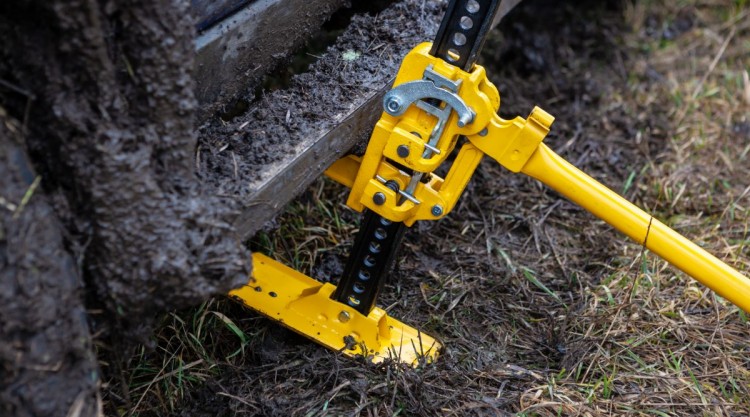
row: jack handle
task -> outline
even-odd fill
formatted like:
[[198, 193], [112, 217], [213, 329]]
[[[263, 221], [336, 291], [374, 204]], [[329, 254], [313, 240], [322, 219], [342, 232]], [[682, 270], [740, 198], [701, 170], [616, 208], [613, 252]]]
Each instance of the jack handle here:
[[[746, 312], [750, 313], [750, 280], [728, 265], [600, 183], [565, 160], [539, 140], [535, 151], [531, 152], [527, 161], [519, 167], [521, 172], [540, 181], [558, 192], [634, 240]], [[514, 171], [519, 171], [517, 161], [513, 161], [513, 167], [508, 167], [501, 158], [496, 158], [498, 162]]]

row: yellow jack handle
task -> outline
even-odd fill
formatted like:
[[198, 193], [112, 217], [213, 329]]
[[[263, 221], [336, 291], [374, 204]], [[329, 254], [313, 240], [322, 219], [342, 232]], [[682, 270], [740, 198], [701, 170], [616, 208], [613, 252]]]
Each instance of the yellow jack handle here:
[[549, 186], [648, 249], [745, 311], [750, 313], [750, 280], [700, 247], [578, 169], [550, 149], [542, 143], [522, 168], [521, 172], [534, 178]]
[[490, 123], [488, 135], [468, 137], [471, 142], [509, 170], [526, 174], [544, 183], [637, 242], [745, 311], [750, 313], [750, 280], [714, 256], [575, 167], [541, 142], [546, 133], [543, 127], [549, 127], [554, 119], [541, 109], [535, 107], [526, 124], [533, 120], [538, 127], [510, 138], [497, 126], [503, 121], [498, 117]]

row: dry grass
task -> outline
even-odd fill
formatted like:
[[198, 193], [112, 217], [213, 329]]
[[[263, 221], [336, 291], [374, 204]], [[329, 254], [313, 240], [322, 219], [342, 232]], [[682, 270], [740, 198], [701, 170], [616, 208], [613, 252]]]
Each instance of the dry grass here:
[[[745, 314], [575, 206], [531, 180], [509, 174], [489, 161], [484, 161], [457, 209], [442, 222], [419, 224], [407, 237], [403, 256], [380, 302], [393, 314], [442, 339], [447, 349], [436, 364], [415, 370], [395, 364], [375, 366], [341, 358], [225, 300], [212, 301], [195, 310], [170, 315], [160, 333], [156, 351], [142, 350], [121, 382], [111, 381], [109, 402], [122, 404], [119, 413], [138, 415], [462, 415], [575, 416], [633, 415], [656, 416], [750, 416], [750, 325]], [[508, 29], [489, 42], [485, 61], [504, 65], [489, 69], [504, 98], [504, 113], [525, 113], [537, 103], [558, 117], [548, 142], [565, 157], [746, 274], [750, 271], [748, 224], [750, 205], [750, 7], [743, 1], [628, 2], [624, 7], [559, 8], [537, 19], [532, 3], [516, 18], [528, 21], [524, 29]], [[346, 191], [322, 179], [280, 217], [276, 231], [259, 234], [253, 246], [323, 281], [339, 273], [357, 224], [357, 215], [344, 207]], [[530, 44], [537, 56], [521, 53]]]
[[[670, 127], [667, 146], [660, 154], [660, 162], [646, 161], [634, 184], [639, 203], [741, 271], [749, 271], [748, 230], [750, 123], [750, 84], [746, 80], [750, 65], [750, 10], [739, 2], [683, 2], [679, 5], [649, 4], [644, 2], [629, 6], [625, 14], [634, 32], [624, 38], [628, 49], [649, 51], [632, 62], [628, 92], [640, 103], [666, 116]], [[555, 416], [561, 408], [564, 414], [599, 415], [617, 414], [730, 416], [750, 413], [749, 331], [746, 315], [656, 257], [642, 252], [638, 245], [623, 245], [620, 255], [622, 264], [596, 285], [585, 289], [588, 300], [568, 335], [588, 341], [589, 347], [573, 369], [559, 377], [530, 388], [519, 397], [520, 412]], [[679, 25], [693, 19], [696, 25], [673, 40], [644, 38], [649, 19], [667, 23], [655, 29], [665, 30], [670, 23]]]

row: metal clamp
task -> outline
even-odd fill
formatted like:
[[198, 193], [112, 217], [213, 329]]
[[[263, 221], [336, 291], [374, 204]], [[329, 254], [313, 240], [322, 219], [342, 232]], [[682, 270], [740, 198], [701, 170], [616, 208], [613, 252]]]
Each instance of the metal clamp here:
[[467, 106], [461, 98], [455, 93], [437, 87], [434, 82], [427, 80], [418, 80], [401, 84], [387, 93], [384, 98], [384, 110], [389, 114], [393, 116], [399, 116], [403, 115], [410, 105], [416, 102], [419, 107], [428, 112], [436, 112], [423, 107], [422, 100], [427, 99], [431, 99], [445, 102], [447, 106], [455, 110], [459, 116], [457, 123], [459, 127], [463, 127], [473, 121], [475, 114], [473, 110]]

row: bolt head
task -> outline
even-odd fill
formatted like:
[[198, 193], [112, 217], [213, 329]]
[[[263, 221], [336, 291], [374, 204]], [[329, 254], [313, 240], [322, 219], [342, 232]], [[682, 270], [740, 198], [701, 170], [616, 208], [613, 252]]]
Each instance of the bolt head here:
[[431, 210], [431, 213], [435, 216], [441, 216], [443, 213], [443, 208], [439, 205], [434, 205]]
[[397, 99], [393, 97], [392, 97], [387, 100], [386, 105], [386, 110], [391, 113], [395, 113], [396, 112], [400, 109], [401, 105], [400, 101]]
[[399, 157], [404, 158], [408, 157], [410, 152], [410, 150], [408, 146], [406, 145], [401, 145], [397, 147], [397, 153]]
[[338, 316], [340, 322], [345, 323], [349, 321], [351, 317], [351, 315], [346, 311], [341, 311]]
[[373, 201], [376, 205], [380, 205], [384, 204], [386, 200], [386, 196], [381, 192], [376, 192], [373, 196]]

